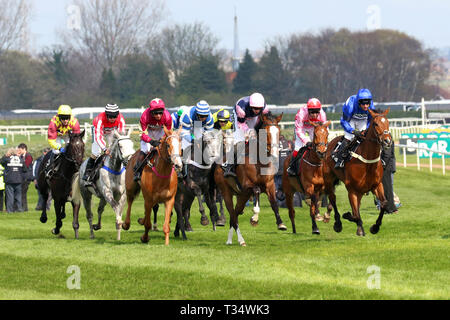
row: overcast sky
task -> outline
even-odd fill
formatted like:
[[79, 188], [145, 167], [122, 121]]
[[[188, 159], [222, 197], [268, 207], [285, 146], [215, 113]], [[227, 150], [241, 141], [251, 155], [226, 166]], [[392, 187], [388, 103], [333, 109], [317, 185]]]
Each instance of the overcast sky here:
[[[239, 39], [241, 52], [247, 48], [253, 51], [264, 49], [265, 40], [281, 35], [287, 35], [300, 32], [316, 32], [329, 27], [337, 29], [344, 27], [354, 31], [378, 28], [386, 28], [400, 30], [418, 39], [428, 47], [438, 48], [443, 47], [450, 47], [450, 0], [339, 0], [211, 0], [165, 0], [168, 13], [165, 24], [200, 22], [205, 23], [221, 41], [219, 47], [232, 50], [234, 42], [233, 38], [234, 14], [236, 10], [239, 21]], [[43, 46], [50, 46], [58, 42], [57, 30], [65, 27], [67, 23], [67, 6], [71, 4], [71, 0], [32, 0], [35, 13], [31, 24], [32, 38], [32, 48], [39, 51]]]

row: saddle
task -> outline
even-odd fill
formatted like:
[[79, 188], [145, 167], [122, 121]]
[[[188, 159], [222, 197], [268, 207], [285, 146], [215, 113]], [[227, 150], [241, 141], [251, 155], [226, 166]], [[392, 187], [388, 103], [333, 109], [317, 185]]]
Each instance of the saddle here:
[[104, 163], [106, 159], [106, 155], [101, 155], [95, 162], [94, 166], [92, 170], [92, 176], [91, 180], [94, 185], [95, 185], [95, 183], [99, 178], [100, 170], [104, 165]]
[[[354, 138], [349, 144], [347, 147], [347, 156], [343, 158], [344, 162], [347, 162], [352, 159], [351, 152], [355, 152], [358, 148], [362, 141], [360, 138]], [[341, 148], [342, 143], [345, 138], [343, 135], [339, 140], [335, 148], [332, 153], [332, 157], [335, 162], [339, 161], [338, 160], [337, 155], [339, 151]]]

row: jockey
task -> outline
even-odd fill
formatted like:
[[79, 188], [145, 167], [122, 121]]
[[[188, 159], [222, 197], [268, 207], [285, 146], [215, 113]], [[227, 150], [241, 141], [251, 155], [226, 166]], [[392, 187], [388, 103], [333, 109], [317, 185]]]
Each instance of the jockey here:
[[351, 140], [355, 137], [361, 137], [361, 131], [366, 130], [371, 119], [371, 116], [368, 110], [374, 110], [373, 99], [371, 92], [367, 89], [360, 89], [357, 95], [350, 96], [343, 107], [343, 115], [341, 118], [341, 124], [345, 131], [344, 138], [334, 157], [336, 162], [335, 168], [339, 168], [344, 166], [344, 161], [348, 156], [348, 146]]
[[[212, 117], [209, 104], [203, 100], [198, 102], [196, 106], [192, 107], [185, 112], [182, 116], [180, 121], [181, 125], [181, 132], [183, 155], [183, 159], [184, 163], [186, 164], [187, 158], [190, 157], [190, 147], [193, 139], [197, 138], [195, 137], [201, 138], [203, 131], [209, 131], [213, 130], [214, 126], [213, 115]], [[184, 169], [183, 176], [187, 174], [186, 166], [185, 164]], [[200, 123], [200, 125], [198, 128], [195, 124]]]
[[109, 155], [110, 151], [107, 146], [115, 129], [121, 134], [125, 134], [125, 120], [123, 116], [120, 112], [119, 107], [115, 104], [108, 104], [105, 108], [104, 112], [99, 114], [93, 121], [94, 137], [92, 145], [92, 151], [91, 156], [88, 160], [85, 172], [83, 178], [87, 185], [91, 185], [95, 162], [100, 156], [102, 152], [106, 155]]
[[227, 130], [233, 130], [234, 126], [233, 122], [229, 121], [231, 120], [231, 115], [229, 111], [224, 109], [220, 109], [219, 111], [213, 114], [214, 125], [214, 129], [226, 131]]
[[189, 107], [185, 106], [181, 106], [178, 111], [171, 114], [172, 122], [172, 126], [173, 130], [178, 130], [180, 127], [180, 120], [185, 111], [189, 110]]
[[[265, 99], [261, 93], [255, 93], [250, 96], [241, 98], [236, 104], [234, 109], [235, 115], [235, 144], [239, 142], [245, 141], [247, 135], [248, 136], [258, 123], [260, 115], [269, 113], [269, 109], [265, 103]], [[228, 163], [228, 160], [221, 166], [224, 171], [224, 176], [236, 176], [234, 172], [235, 165]]]
[[320, 122], [325, 123], [327, 120], [326, 114], [322, 108], [321, 102], [317, 98], [313, 98], [308, 101], [307, 105], [300, 108], [295, 118], [295, 147], [287, 172], [291, 176], [297, 176], [297, 167], [299, 151], [302, 148], [306, 146], [310, 146], [314, 138], [314, 127], [308, 122]]
[[48, 142], [52, 150], [49, 161], [47, 164], [46, 169], [47, 177], [50, 177], [54, 170], [56, 161], [59, 157], [60, 153], [64, 153], [65, 151], [64, 145], [69, 142], [69, 132], [76, 134], [81, 133], [79, 121], [73, 116], [71, 107], [67, 105], [61, 105], [58, 110], [58, 113], [51, 120], [48, 129]]
[[150, 102], [149, 107], [141, 116], [140, 123], [142, 132], [141, 137], [141, 148], [134, 170], [135, 175], [133, 180], [140, 181], [142, 173], [144, 161], [148, 154], [152, 157], [156, 148], [161, 144], [161, 139], [164, 135], [164, 125], [168, 130], [172, 130], [172, 119], [170, 113], [166, 110], [164, 101], [158, 98], [156, 98]]

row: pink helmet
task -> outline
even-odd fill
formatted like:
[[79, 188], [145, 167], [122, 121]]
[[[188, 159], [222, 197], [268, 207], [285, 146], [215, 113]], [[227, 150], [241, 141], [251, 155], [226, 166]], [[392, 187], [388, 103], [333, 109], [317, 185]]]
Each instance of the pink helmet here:
[[158, 110], [162, 109], [165, 110], [165, 104], [163, 100], [158, 98], [157, 98], [153, 100], [152, 100], [149, 105], [150, 107], [150, 111]]
[[308, 110], [315, 109], [321, 109], [322, 107], [321, 103], [318, 99], [314, 98], [313, 98], [308, 101], [307, 106]]
[[264, 108], [265, 106], [265, 100], [262, 94], [258, 93], [255, 93], [250, 96], [250, 107], [257, 108]]

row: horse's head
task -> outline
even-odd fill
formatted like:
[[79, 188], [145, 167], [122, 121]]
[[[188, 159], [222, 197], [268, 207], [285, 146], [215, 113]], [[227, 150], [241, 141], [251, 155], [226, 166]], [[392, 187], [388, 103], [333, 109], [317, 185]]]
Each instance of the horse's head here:
[[220, 151], [221, 143], [220, 136], [221, 132], [217, 130], [212, 130], [210, 131], [204, 131], [202, 138], [203, 142], [205, 160], [208, 163], [213, 163], [220, 155]]
[[369, 112], [372, 117], [371, 126], [377, 141], [385, 150], [391, 147], [392, 143], [392, 138], [389, 127], [389, 122], [386, 116], [390, 110], [389, 108], [383, 112], [376, 112], [369, 109]]
[[176, 131], [169, 130], [164, 126], [165, 135], [162, 140], [160, 147], [161, 153], [163, 158], [173, 165], [177, 172], [181, 172], [183, 164], [182, 165], [181, 152], [180, 130]]
[[326, 153], [328, 145], [328, 127], [331, 123], [331, 121], [329, 121], [325, 123], [319, 122], [310, 122], [311, 125], [314, 126], [314, 135], [313, 144], [315, 152], [316, 152], [319, 159], [323, 159]]
[[79, 134], [75, 134], [71, 132], [69, 134], [69, 142], [66, 149], [66, 157], [68, 160], [74, 162], [78, 169], [80, 167], [83, 161], [85, 148], [85, 144], [83, 140], [85, 134], [85, 130], [83, 130], [83, 132]]
[[114, 137], [117, 139], [117, 151], [118, 149], [117, 155], [122, 163], [126, 166], [127, 166], [128, 162], [134, 154], [135, 153], [134, 144], [131, 138], [131, 129], [128, 134], [129, 135], [120, 135], [115, 129], [114, 133]]
[[222, 135], [224, 148], [226, 154], [230, 153], [232, 149], [234, 146], [234, 134], [232, 130], [224, 130], [226, 131], [222, 131]]
[[279, 146], [280, 128], [278, 124], [283, 119], [283, 114], [275, 118], [270, 112], [269, 114], [260, 116], [261, 123], [261, 129], [266, 129], [267, 142], [266, 140], [267, 146], [267, 153], [272, 156], [278, 157], [279, 153]]

